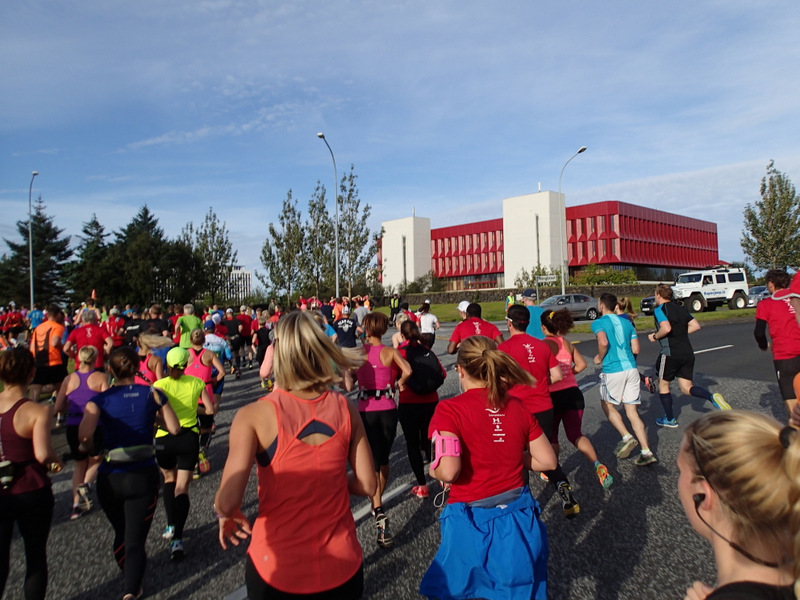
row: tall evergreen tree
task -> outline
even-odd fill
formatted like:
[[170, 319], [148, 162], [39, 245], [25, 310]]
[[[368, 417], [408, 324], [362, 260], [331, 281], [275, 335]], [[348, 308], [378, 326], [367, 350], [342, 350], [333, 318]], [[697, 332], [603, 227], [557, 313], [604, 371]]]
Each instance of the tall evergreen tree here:
[[744, 209], [744, 227], [741, 239], [741, 245], [745, 254], [758, 269], [787, 268], [800, 268], [800, 200], [790, 179], [774, 167], [774, 160], [767, 165], [767, 174], [762, 179], [760, 191], [761, 199], [753, 205], [749, 204]]
[[[53, 218], [45, 213], [46, 207], [40, 195], [35, 205], [31, 221], [33, 267], [34, 301], [44, 304], [53, 301], [63, 302], [67, 300], [68, 283], [67, 278], [68, 262], [72, 255], [69, 236], [62, 236], [64, 230], [55, 226]], [[15, 300], [18, 305], [29, 305], [30, 285], [28, 220], [16, 222], [18, 234], [22, 239], [21, 243], [4, 239], [10, 251], [0, 259], [0, 297], [4, 303]]]
[[80, 243], [76, 251], [76, 259], [69, 265], [69, 280], [73, 298], [79, 300], [89, 297], [93, 289], [102, 301], [110, 300], [109, 296], [110, 290], [108, 284], [109, 277], [106, 271], [110, 267], [107, 259], [109, 247], [105, 240], [109, 235], [93, 213], [91, 219], [82, 226], [82, 235], [78, 237]]
[[306, 287], [311, 290], [318, 299], [323, 291], [328, 292], [334, 271], [334, 230], [333, 221], [326, 205], [326, 191], [319, 181], [308, 204], [308, 217], [305, 224], [306, 238], [308, 242], [306, 254], [307, 262], [306, 277], [307, 281]]
[[348, 289], [348, 295], [352, 296], [354, 287], [357, 282], [366, 280], [367, 271], [372, 267], [376, 256], [376, 244], [367, 226], [367, 222], [371, 213], [371, 205], [365, 204], [362, 210], [353, 165], [351, 164], [350, 173], [342, 178], [338, 200], [339, 204], [339, 221], [340, 275]]
[[283, 290], [286, 294], [287, 303], [291, 302], [293, 290], [301, 283], [302, 275], [306, 270], [305, 243], [305, 232], [297, 205], [297, 201], [293, 199], [290, 189], [284, 201], [278, 222], [279, 228], [271, 222], [268, 227], [269, 235], [265, 241], [261, 253], [261, 262], [266, 271], [265, 277], [257, 273], [257, 276], [268, 289]]

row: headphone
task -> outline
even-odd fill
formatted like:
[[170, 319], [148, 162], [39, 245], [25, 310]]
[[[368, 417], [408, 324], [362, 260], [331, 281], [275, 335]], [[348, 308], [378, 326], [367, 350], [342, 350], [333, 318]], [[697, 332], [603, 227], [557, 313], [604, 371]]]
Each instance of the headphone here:
[[699, 510], [700, 505], [706, 498], [706, 494], [703, 493], [693, 494], [692, 498], [695, 504], [696, 514], [700, 519], [711, 531], [713, 533], [725, 541], [735, 550], [753, 562], [771, 568], [779, 568], [779, 563], [775, 562], [769, 562], [754, 556], [736, 543], [728, 539], [718, 532], [700, 515]]

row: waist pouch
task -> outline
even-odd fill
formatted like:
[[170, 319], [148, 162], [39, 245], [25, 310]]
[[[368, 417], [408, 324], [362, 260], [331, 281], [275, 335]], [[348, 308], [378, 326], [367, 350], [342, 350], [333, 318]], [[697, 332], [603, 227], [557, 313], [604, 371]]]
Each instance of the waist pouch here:
[[124, 463], [139, 462], [154, 457], [155, 453], [152, 443], [147, 445], [132, 446], [112, 449], [106, 452], [105, 457], [105, 462], [113, 462]]

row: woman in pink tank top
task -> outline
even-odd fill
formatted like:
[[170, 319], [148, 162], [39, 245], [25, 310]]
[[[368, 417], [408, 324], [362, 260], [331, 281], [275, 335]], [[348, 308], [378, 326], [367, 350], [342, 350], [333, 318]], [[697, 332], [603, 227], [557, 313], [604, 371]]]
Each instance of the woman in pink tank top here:
[[159, 357], [151, 353], [151, 349], [158, 349], [173, 345], [171, 340], [162, 336], [153, 334], [141, 334], [138, 339], [140, 363], [139, 373], [135, 377], [135, 383], [143, 385], [151, 386], [158, 380], [164, 378], [163, 362]]
[[[363, 559], [350, 507], [349, 495], [373, 496], [377, 486], [365, 431], [357, 410], [349, 404], [345, 396], [329, 389], [342, 381], [341, 373], [359, 367], [364, 360], [358, 351], [335, 347], [308, 312], [294, 311], [277, 322], [274, 339], [275, 391], [238, 411], [231, 426], [229, 452], [214, 506], [219, 518], [219, 539], [223, 548], [251, 537], [244, 576], [250, 600], [312, 595], [316, 598], [338, 600], [361, 598], [363, 591]], [[258, 515], [252, 527], [240, 509], [253, 463], [257, 462], [258, 489]], [[347, 475], [348, 464], [353, 472]]]
[[562, 380], [549, 386], [550, 393], [554, 409], [554, 425], [552, 431], [551, 443], [557, 457], [559, 453], [558, 434], [559, 424], [563, 423], [566, 436], [571, 443], [593, 464], [599, 483], [607, 490], [614, 482], [606, 466], [599, 461], [592, 443], [581, 431], [583, 413], [585, 406], [584, 398], [575, 378], [576, 374], [586, 369], [587, 365], [579, 351], [564, 337], [573, 327], [573, 319], [567, 308], [557, 311], [548, 311], [542, 314], [541, 319], [542, 330], [545, 335], [545, 342], [549, 345], [561, 368], [563, 376]]
[[378, 473], [378, 488], [372, 499], [372, 506], [377, 534], [377, 543], [382, 549], [392, 545], [393, 539], [389, 531], [387, 518], [382, 505], [382, 494], [389, 480], [389, 457], [396, 434], [399, 416], [395, 397], [395, 379], [398, 391], [405, 392], [405, 383], [412, 373], [410, 366], [397, 349], [382, 344], [382, 337], [386, 334], [388, 327], [388, 317], [383, 313], [373, 312], [364, 316], [362, 324], [366, 334], [366, 340], [364, 346], [367, 360], [355, 374], [359, 389], [358, 409], [365, 427], [373, 458], [373, 463]]

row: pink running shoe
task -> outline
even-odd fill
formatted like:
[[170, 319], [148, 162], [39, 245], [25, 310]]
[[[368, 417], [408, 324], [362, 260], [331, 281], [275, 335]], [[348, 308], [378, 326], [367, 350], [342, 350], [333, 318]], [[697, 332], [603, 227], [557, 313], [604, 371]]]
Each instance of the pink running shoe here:
[[425, 499], [429, 497], [429, 491], [427, 486], [415, 486], [411, 488], [411, 493], [419, 498]]

